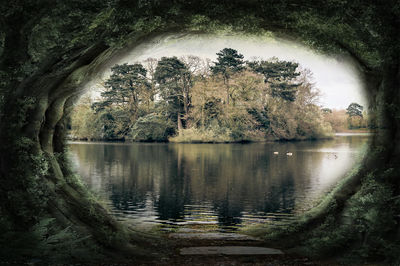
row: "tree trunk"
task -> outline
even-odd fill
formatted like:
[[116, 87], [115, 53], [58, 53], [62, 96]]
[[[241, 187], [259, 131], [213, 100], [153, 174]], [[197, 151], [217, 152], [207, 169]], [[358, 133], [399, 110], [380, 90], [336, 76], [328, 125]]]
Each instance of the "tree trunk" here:
[[185, 117], [189, 116], [188, 115], [188, 111], [189, 107], [188, 95], [186, 91], [184, 94], [184, 107]]
[[179, 136], [182, 136], [183, 130], [183, 128], [181, 119], [181, 115], [182, 114], [178, 113], [177, 118], [178, 132]]

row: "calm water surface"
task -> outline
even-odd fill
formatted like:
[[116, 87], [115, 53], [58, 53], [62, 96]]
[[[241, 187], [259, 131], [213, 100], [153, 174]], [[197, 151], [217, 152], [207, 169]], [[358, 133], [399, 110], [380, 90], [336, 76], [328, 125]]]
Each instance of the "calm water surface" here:
[[[158, 225], [173, 226], [189, 224], [214, 224], [222, 230], [233, 230], [238, 227], [260, 222], [274, 223], [287, 221], [293, 218], [295, 214], [311, 207], [322, 196], [327, 193], [360, 158], [362, 148], [368, 141], [369, 135], [345, 135], [336, 136], [333, 140], [292, 142], [240, 144], [193, 144], [95, 143], [73, 142], [69, 144], [73, 162], [78, 172], [91, 189], [102, 196], [118, 219], [140, 226]], [[287, 156], [286, 151], [293, 152], [293, 156]]]

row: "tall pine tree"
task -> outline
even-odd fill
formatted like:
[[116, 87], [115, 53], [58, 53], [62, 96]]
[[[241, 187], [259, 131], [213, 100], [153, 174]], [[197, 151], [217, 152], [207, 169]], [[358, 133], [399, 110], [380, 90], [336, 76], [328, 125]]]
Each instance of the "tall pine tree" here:
[[230, 96], [230, 92], [229, 81], [232, 75], [241, 71], [244, 70], [244, 66], [243, 55], [239, 54], [237, 50], [230, 48], [225, 48], [217, 53], [217, 61], [212, 63], [215, 65], [210, 67], [211, 70], [214, 75], [218, 75], [218, 74], [222, 75], [223, 79], [226, 89], [226, 104], [230, 105], [229, 104]]
[[155, 80], [159, 83], [161, 96], [167, 105], [169, 115], [172, 120], [178, 122], [178, 130], [182, 127], [181, 117], [182, 113], [184, 114], [183, 118], [185, 119], [188, 117], [191, 100], [192, 77], [191, 73], [185, 63], [175, 57], [162, 57], [157, 66], [154, 73]]
[[132, 65], [126, 64], [116, 65], [111, 68], [112, 73], [109, 79], [107, 79], [104, 85], [106, 90], [101, 93], [102, 101], [94, 103], [94, 107], [97, 112], [107, 107], [118, 106], [123, 108], [129, 111], [131, 123], [133, 124], [136, 120], [138, 116], [139, 105], [142, 100], [141, 97], [141, 93], [151, 88], [146, 76], [147, 70], [140, 64], [134, 64]]
[[298, 72], [296, 72], [298, 64], [293, 62], [287, 61], [280, 61], [278, 60], [268, 61], [261, 60], [259, 61], [248, 62], [249, 67], [255, 72], [263, 75], [265, 84], [270, 88], [270, 93], [272, 97], [279, 98], [291, 102], [293, 102], [296, 98], [297, 87], [302, 84], [295, 83], [295, 79], [301, 74]]

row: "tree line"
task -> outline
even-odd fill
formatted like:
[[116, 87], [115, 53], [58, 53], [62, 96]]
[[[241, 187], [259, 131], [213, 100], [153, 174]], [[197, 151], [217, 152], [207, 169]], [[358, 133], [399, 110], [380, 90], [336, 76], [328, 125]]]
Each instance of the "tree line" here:
[[375, 119], [375, 114], [372, 112], [367, 112], [362, 105], [357, 103], [353, 102], [345, 109], [335, 109], [323, 108], [324, 120], [327, 121], [335, 132], [344, 132], [354, 130], [370, 131], [376, 129], [377, 125], [374, 123]]
[[234, 49], [225, 48], [217, 53], [217, 58], [214, 62], [194, 56], [176, 57], [149, 58], [141, 63], [116, 65], [111, 68], [111, 75], [103, 84], [104, 88], [99, 99], [94, 100], [85, 96], [76, 107], [71, 116], [70, 133], [73, 138], [95, 140], [173, 141], [180, 142], [225, 142], [271, 140], [314, 139], [328, 137], [332, 135], [332, 124], [327, 120], [327, 111], [318, 106], [320, 94], [312, 80], [312, 72], [301, 68], [298, 63], [272, 58], [268, 60], [258, 59], [245, 61], [243, 55]]

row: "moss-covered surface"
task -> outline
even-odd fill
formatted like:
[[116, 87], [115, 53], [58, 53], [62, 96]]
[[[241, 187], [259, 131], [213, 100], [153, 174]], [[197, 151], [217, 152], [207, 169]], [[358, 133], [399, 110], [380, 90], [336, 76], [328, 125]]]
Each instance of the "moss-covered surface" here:
[[[301, 246], [300, 251], [320, 256], [351, 254], [353, 259], [364, 260], [395, 261], [399, 252], [399, 201], [400, 109], [399, 24], [400, 6], [397, 0], [380, 1], [340, 1], [336, 0], [320, 1], [291, 0], [279, 1], [217, 1], [177, 1], [75, 0], [67, 1], [23, 0], [6, 2], [0, 5], [0, 194], [0, 207], [2, 230], [2, 248], [9, 243], [12, 251], [0, 253], [5, 261], [11, 254], [24, 262], [41, 254], [51, 261], [56, 261], [60, 249], [69, 250], [51, 241], [80, 245], [92, 260], [95, 253], [113, 257], [137, 257], [152, 254], [151, 250], [162, 250], [159, 239], [135, 232], [115, 221], [71, 173], [63, 157], [63, 132], [66, 116], [74, 101], [81, 92], [82, 85], [112, 58], [123, 55], [125, 51], [151, 36], [168, 32], [217, 32], [226, 31], [259, 34], [274, 34], [296, 40], [325, 53], [350, 55], [364, 77], [371, 107], [377, 111], [376, 125], [380, 126], [374, 136], [368, 156], [356, 172], [352, 174], [341, 184], [316, 209], [305, 215], [302, 221], [286, 229], [287, 242], [281, 244], [288, 247]], [[285, 231], [259, 233], [270, 238], [285, 235]], [[71, 261], [78, 256], [67, 252]]]

